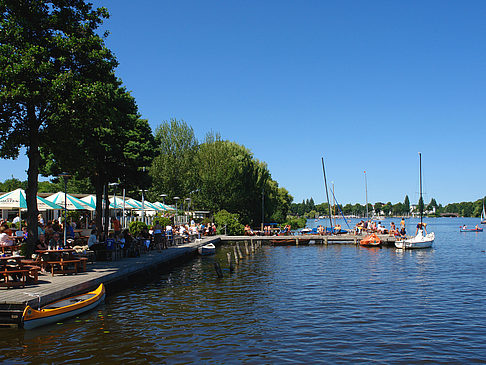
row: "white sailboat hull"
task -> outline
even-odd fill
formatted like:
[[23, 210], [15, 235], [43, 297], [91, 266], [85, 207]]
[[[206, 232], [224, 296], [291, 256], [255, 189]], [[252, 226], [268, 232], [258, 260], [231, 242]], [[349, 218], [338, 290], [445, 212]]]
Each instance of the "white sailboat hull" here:
[[396, 247], [402, 249], [421, 249], [433, 247], [432, 246], [435, 239], [435, 234], [432, 232], [426, 235], [423, 234], [421, 229], [416, 236], [412, 238], [404, 240], [396, 241], [395, 244]]

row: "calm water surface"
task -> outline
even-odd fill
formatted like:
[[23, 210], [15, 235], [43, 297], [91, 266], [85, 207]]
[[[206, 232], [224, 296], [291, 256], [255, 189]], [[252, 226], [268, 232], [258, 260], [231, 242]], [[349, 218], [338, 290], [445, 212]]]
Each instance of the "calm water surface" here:
[[[215, 258], [225, 263], [230, 246], [222, 246], [215, 257], [198, 258], [145, 284], [139, 284], [108, 296], [105, 304], [94, 311], [63, 323], [29, 331], [19, 330], [0, 330], [0, 362], [11, 363], [217, 363], [297, 363], [310, 362], [333, 363], [486, 363], [486, 296], [485, 291], [486, 233], [459, 233], [459, 224], [476, 225], [479, 219], [429, 219], [428, 228], [436, 233], [435, 248], [427, 250], [402, 251], [391, 248], [371, 249], [345, 245], [287, 247], [264, 247], [241, 263], [231, 277], [227, 271], [225, 279], [217, 279], [213, 266]], [[415, 221], [408, 219], [407, 224], [412, 229]]]

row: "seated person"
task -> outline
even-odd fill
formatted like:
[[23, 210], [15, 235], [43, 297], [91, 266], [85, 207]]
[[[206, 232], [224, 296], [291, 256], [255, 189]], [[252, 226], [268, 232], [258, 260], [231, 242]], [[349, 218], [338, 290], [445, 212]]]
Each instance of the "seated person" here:
[[64, 246], [63, 242], [60, 237], [60, 233], [59, 232], [55, 232], [53, 235], [52, 239], [49, 242], [49, 249], [56, 249], [60, 248]]
[[14, 240], [7, 232], [7, 227], [4, 225], [3, 224], [0, 228], [0, 246], [13, 246], [14, 244]]
[[92, 229], [88, 241], [88, 248], [90, 249], [95, 245], [99, 244], [97, 237], [97, 231], [96, 229]]
[[38, 238], [38, 240], [35, 247], [35, 250], [46, 250], [48, 249], [48, 245], [47, 244], [45, 235], [39, 235]]
[[399, 233], [401, 237], [405, 237], [406, 236], [406, 232], [405, 227], [403, 227], [401, 228]]

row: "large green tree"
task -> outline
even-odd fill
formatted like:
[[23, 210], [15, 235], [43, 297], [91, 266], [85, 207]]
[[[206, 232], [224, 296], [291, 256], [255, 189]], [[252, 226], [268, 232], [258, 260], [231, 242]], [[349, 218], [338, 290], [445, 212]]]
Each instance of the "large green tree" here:
[[[64, 113], [58, 115], [59, 125], [63, 123], [63, 119], [71, 120], [71, 128], [58, 143], [45, 146], [42, 150], [46, 162], [43, 171], [46, 175], [52, 175], [64, 170], [79, 178], [89, 178], [94, 188], [97, 199], [96, 216], [97, 227], [101, 232], [102, 201], [107, 199], [108, 193], [108, 183], [113, 182], [118, 182], [132, 193], [138, 193], [138, 188], [148, 188], [149, 182], [143, 167], [150, 164], [155, 152], [155, 144], [151, 129], [147, 121], [140, 118], [134, 98], [122, 86], [120, 80], [89, 83], [79, 86], [77, 96], [67, 100], [66, 104], [81, 104], [74, 110], [83, 111], [74, 115], [68, 107]], [[75, 153], [62, 153], [67, 150], [73, 150], [71, 146], [76, 146]], [[104, 214], [109, 214], [107, 209]]]
[[108, 14], [104, 8], [93, 9], [91, 5], [82, 0], [0, 0], [0, 155], [5, 158], [16, 158], [22, 147], [26, 147], [29, 164], [27, 172], [28, 182], [26, 191], [28, 232], [28, 248], [32, 248], [37, 238], [37, 203], [36, 198], [40, 160], [40, 147], [45, 144], [52, 143], [70, 127], [65, 124], [53, 134], [47, 132], [59, 109], [59, 103], [72, 94], [73, 85], [100, 73], [99, 68], [111, 70], [116, 63], [109, 50], [105, 47], [102, 38], [94, 32]]
[[198, 149], [198, 142], [195, 136], [194, 131], [187, 123], [182, 120], [171, 119], [170, 121], [165, 121], [156, 129], [155, 134], [157, 156], [155, 157], [151, 166], [150, 173], [152, 179], [152, 188], [150, 194], [153, 200], [159, 200], [159, 194], [167, 194], [169, 202], [173, 202], [173, 198], [177, 196], [181, 198], [188, 197], [192, 191], [197, 190], [196, 185], [195, 156]]

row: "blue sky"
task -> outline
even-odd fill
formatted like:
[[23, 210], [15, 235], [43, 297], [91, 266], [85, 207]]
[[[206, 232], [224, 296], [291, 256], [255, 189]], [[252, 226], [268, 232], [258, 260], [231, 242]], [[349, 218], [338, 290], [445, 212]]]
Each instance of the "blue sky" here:
[[[245, 145], [260, 160], [267, 162], [273, 178], [289, 190], [297, 202], [309, 197], [321, 203], [325, 198], [320, 157], [325, 156], [328, 179], [335, 183], [336, 196], [341, 203], [365, 201], [363, 170], [367, 171], [369, 201], [402, 202], [406, 193], [414, 203], [418, 200], [418, 151], [423, 155], [425, 201], [433, 197], [441, 203], [479, 199], [486, 194], [486, 172], [484, 160], [484, 137], [486, 130], [486, 2], [402, 1], [160, 1], [97, 0], [95, 4], [109, 8], [112, 17], [102, 27], [112, 32], [106, 42], [121, 62], [117, 72], [136, 99], [143, 117], [148, 119], [153, 129], [163, 121], [172, 118], [183, 119], [191, 125], [201, 140], [209, 129], [218, 132], [226, 139]], [[21, 158], [16, 162], [0, 160], [0, 181], [13, 176], [26, 179], [27, 159]]]

